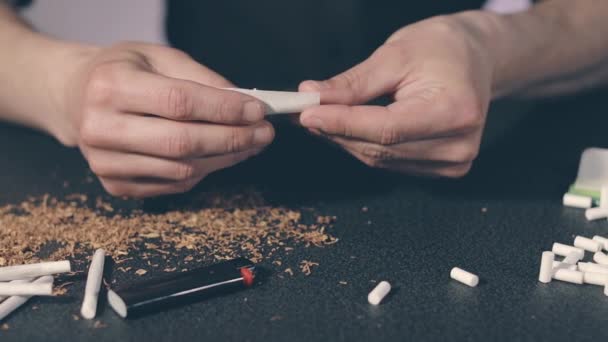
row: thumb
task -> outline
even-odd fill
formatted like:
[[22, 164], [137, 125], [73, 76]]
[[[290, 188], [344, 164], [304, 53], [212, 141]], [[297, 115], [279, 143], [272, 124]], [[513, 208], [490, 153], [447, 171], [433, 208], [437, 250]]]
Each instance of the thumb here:
[[321, 81], [316, 81], [308, 80], [301, 83], [299, 87], [299, 91], [308, 92], [315, 91], [321, 93], [321, 104], [332, 104], [355, 105], [363, 104], [388, 93], [394, 92], [400, 81], [397, 76], [400, 73], [394, 68], [398, 66], [394, 59], [384, 54], [379, 54], [378, 51], [368, 59], [346, 71], [327, 80]]

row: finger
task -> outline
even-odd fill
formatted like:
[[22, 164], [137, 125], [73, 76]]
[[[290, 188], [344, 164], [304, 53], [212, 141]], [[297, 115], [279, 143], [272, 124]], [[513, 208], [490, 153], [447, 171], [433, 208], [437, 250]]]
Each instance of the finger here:
[[395, 54], [396, 50], [388, 46], [384, 46], [379, 49], [366, 60], [350, 69], [325, 81], [305, 81], [300, 84], [299, 91], [319, 91], [321, 94], [321, 103], [326, 104], [338, 104], [353, 105], [362, 104], [387, 93], [394, 91], [402, 78], [401, 71], [404, 68], [399, 64], [399, 60]]
[[454, 178], [459, 178], [464, 176], [471, 170], [472, 162], [462, 163], [445, 162], [421, 160], [403, 161], [391, 161], [372, 159], [355, 151], [349, 151], [351, 154], [365, 164], [371, 167], [385, 169], [401, 173], [417, 176], [435, 178], [439, 177]]
[[232, 166], [259, 153], [262, 149], [256, 149], [214, 157], [183, 160], [173, 160], [137, 154], [112, 151], [92, 148], [87, 150], [86, 154], [90, 169], [99, 177], [119, 179], [145, 178], [175, 181], [184, 181], [201, 177], [218, 170]]
[[108, 101], [117, 109], [121, 111], [159, 116], [172, 120], [187, 121], [200, 121], [229, 124], [242, 124], [258, 122], [264, 118], [264, 105], [256, 99], [250, 96], [236, 92], [203, 85], [192, 81], [168, 77], [131, 67], [114, 67], [120, 70], [114, 70], [112, 76], [103, 75], [97, 76], [93, 82], [93, 99], [105, 105]]
[[477, 157], [478, 153], [481, 134], [476, 133], [469, 136], [460, 136], [434, 139], [414, 141], [387, 146], [382, 145], [359, 140], [350, 139], [338, 136], [324, 136], [329, 139], [350, 151], [355, 151], [364, 156], [373, 160], [382, 161], [410, 161], [415, 160], [447, 162], [458, 163], [471, 162]]
[[206, 157], [233, 153], [267, 146], [274, 138], [274, 129], [267, 120], [251, 126], [232, 126], [172, 121], [159, 118], [120, 114], [108, 114], [106, 115], [97, 115], [83, 124], [80, 131], [81, 141], [88, 146], [124, 152], [128, 152], [171, 159], [184, 159]]
[[308, 109], [301, 114], [300, 120], [302, 125], [308, 128], [314, 128], [330, 135], [338, 135], [351, 138], [356, 138], [370, 142], [388, 145], [411, 141], [450, 136], [469, 132], [478, 127], [483, 119], [480, 112], [474, 110], [468, 111], [451, 111], [445, 104], [429, 103], [423, 100], [413, 99], [399, 101], [385, 107], [379, 106], [360, 106], [326, 105]]
[[202, 180], [202, 177], [177, 182], [154, 180], [132, 180], [105, 178], [101, 176], [100, 181], [107, 192], [114, 196], [138, 198], [142, 198], [181, 193], [189, 191]]

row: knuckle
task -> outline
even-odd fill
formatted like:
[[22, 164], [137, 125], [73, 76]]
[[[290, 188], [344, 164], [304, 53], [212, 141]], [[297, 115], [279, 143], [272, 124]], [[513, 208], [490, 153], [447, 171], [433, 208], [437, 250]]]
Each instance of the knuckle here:
[[398, 143], [400, 138], [400, 135], [396, 127], [391, 120], [387, 120], [382, 127], [379, 133], [379, 143], [384, 146], [391, 145]]
[[110, 195], [118, 197], [124, 196], [128, 196], [129, 195], [128, 190], [124, 185], [118, 183], [106, 181], [105, 182], [102, 178], [101, 183], [104, 188]]
[[193, 151], [193, 145], [189, 135], [185, 129], [174, 134], [168, 136], [164, 143], [167, 152], [170, 156], [178, 158], [183, 158], [187, 157], [191, 155]]
[[382, 145], [378, 146], [374, 145], [367, 145], [361, 149], [361, 154], [367, 158], [372, 160], [383, 161], [391, 160], [395, 159], [394, 153], [388, 148]]
[[452, 152], [450, 161], [460, 163], [468, 163], [474, 161], [477, 157], [479, 153], [479, 149], [478, 145], [469, 144], [467, 143], [456, 147], [456, 149]]
[[252, 143], [253, 137], [253, 133], [246, 130], [241, 129], [237, 127], [232, 127], [228, 135], [226, 143], [226, 153], [232, 153], [239, 152], [245, 150], [248, 145]]
[[94, 146], [100, 143], [100, 139], [101, 137], [99, 131], [99, 125], [97, 124], [97, 120], [94, 119], [90, 113], [85, 113], [79, 127], [79, 135], [81, 143], [88, 146]]
[[195, 176], [196, 170], [194, 166], [190, 164], [179, 164], [176, 168], [174, 174], [176, 179], [179, 180], [183, 181], [191, 179]]
[[93, 156], [88, 159], [88, 161], [89, 167], [92, 172], [99, 177], [105, 177], [110, 176], [106, 164], [101, 161], [97, 158]]
[[215, 104], [210, 106], [210, 110], [213, 112], [213, 116], [216, 122], [232, 122], [236, 119], [236, 115], [239, 111], [240, 101], [233, 98], [229, 96], [216, 102]]
[[99, 105], [107, 105], [111, 103], [115, 97], [117, 86], [117, 82], [116, 73], [111, 64], [105, 64], [96, 67], [91, 73], [85, 89], [85, 97], [88, 102]]
[[178, 183], [177, 183], [175, 187], [175, 191], [180, 193], [187, 192], [193, 189], [198, 182], [198, 180], [188, 180], [190, 181], [186, 181]]
[[160, 98], [162, 103], [160, 104], [165, 106], [167, 112], [170, 117], [177, 120], [182, 120], [189, 119], [193, 110], [193, 101], [188, 95], [187, 91], [183, 87], [179, 86], [172, 86], [167, 89], [164, 94]]
[[457, 106], [457, 119], [456, 128], [461, 131], [469, 131], [480, 127], [483, 125], [484, 115], [484, 110], [482, 104], [478, 101], [474, 99], [470, 99], [462, 102]]

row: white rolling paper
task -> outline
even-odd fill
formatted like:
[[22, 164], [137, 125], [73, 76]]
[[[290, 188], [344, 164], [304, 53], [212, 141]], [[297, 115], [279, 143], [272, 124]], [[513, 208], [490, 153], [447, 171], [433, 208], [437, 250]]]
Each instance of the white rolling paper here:
[[294, 92], [272, 91], [252, 89], [230, 88], [223, 88], [225, 89], [239, 92], [254, 97], [263, 102], [266, 106], [266, 115], [279, 114], [299, 113], [310, 107], [318, 106], [320, 103], [320, 93], [316, 92]]

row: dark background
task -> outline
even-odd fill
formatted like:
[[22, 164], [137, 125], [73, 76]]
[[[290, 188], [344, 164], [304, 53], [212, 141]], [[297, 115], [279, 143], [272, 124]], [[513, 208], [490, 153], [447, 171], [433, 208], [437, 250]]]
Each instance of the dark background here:
[[[77, 340], [126, 341], [188, 340], [283, 341], [333, 340], [354, 341], [383, 340], [596, 340], [608, 337], [608, 300], [601, 287], [557, 282], [542, 284], [537, 281], [540, 254], [555, 241], [571, 244], [574, 236], [608, 235], [608, 224], [604, 221], [587, 223], [581, 210], [561, 207], [561, 196], [574, 179], [581, 150], [589, 146], [606, 146], [606, 90], [574, 97], [536, 104], [523, 121], [506, 131], [503, 137], [485, 148], [471, 173], [461, 180], [424, 180], [367, 169], [340, 151], [282, 123], [277, 123], [277, 139], [266, 153], [253, 160], [204, 180], [198, 190], [212, 186], [220, 188], [253, 186], [263, 190], [271, 202], [296, 208], [315, 207], [320, 213], [339, 217], [331, 232], [341, 240], [335, 245], [322, 248], [296, 247], [293, 254], [282, 256], [285, 264], [297, 265], [302, 258], [321, 263], [308, 278], [297, 271], [294, 277], [279, 277], [282, 269], [263, 262], [268, 274], [253, 289], [134, 320], [122, 320], [103, 304], [97, 317], [106, 327], [95, 329], [92, 322], [71, 318], [79, 311], [84, 281], [76, 284], [65, 299], [35, 299], [6, 319], [11, 329], [0, 332], [1, 341], [68, 341]], [[77, 151], [63, 148], [47, 136], [5, 124], [0, 127], [0, 203], [15, 203], [32, 195], [84, 192], [94, 196], [103, 192], [97, 183], [85, 183], [86, 164]], [[378, 308], [367, 304], [366, 295], [379, 280], [389, 280], [395, 289]], [[477, 288], [469, 288], [449, 279], [449, 271], [455, 265], [479, 274], [481, 281]], [[69, 190], [62, 187], [64, 179], [71, 183]], [[133, 281], [137, 276], [130, 275], [120, 281]], [[370, 208], [367, 213], [360, 211], [363, 206]]]

